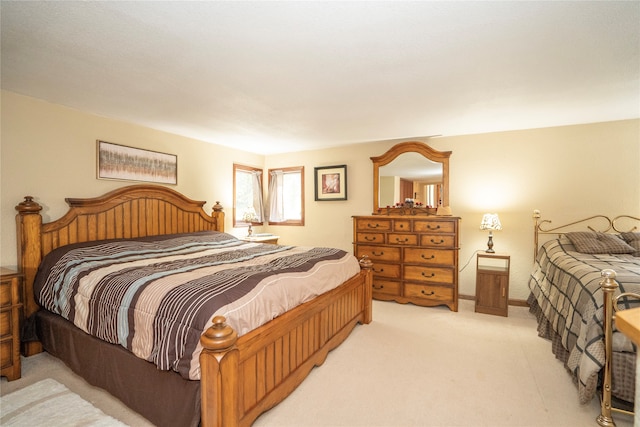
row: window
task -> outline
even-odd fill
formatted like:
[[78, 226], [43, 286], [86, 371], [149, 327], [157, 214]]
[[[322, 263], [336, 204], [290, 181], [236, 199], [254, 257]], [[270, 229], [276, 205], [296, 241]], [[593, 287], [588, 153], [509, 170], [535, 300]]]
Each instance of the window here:
[[264, 219], [264, 212], [262, 184], [263, 169], [235, 164], [233, 166], [234, 170], [233, 189], [234, 194], [233, 207], [233, 226], [252, 224], [261, 225]]
[[289, 168], [275, 169], [269, 170], [269, 224], [284, 225], [304, 225], [304, 167], [291, 167]]

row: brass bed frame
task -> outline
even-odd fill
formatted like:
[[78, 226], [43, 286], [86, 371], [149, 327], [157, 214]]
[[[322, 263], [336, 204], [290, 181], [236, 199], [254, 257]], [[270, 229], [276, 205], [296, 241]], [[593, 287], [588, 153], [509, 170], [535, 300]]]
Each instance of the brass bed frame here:
[[[631, 297], [640, 299], [640, 294], [632, 293], [623, 293], [613, 297], [619, 286], [615, 279], [616, 275], [615, 271], [610, 269], [601, 270], [602, 280], [600, 284], [603, 294], [603, 308], [605, 361], [603, 369], [603, 384], [602, 382], [600, 413], [595, 420], [600, 427], [615, 427], [615, 422], [612, 417], [612, 411], [633, 415], [632, 411], [614, 407], [612, 403], [612, 346], [613, 325], [615, 318], [615, 314], [618, 310], [618, 299], [625, 297]], [[534, 210], [533, 214], [534, 222], [534, 261], [540, 248], [539, 235], [562, 235], [569, 231], [574, 226], [582, 226], [592, 231], [603, 232], [628, 232], [638, 230], [637, 226], [628, 224], [636, 221], [640, 221], [639, 217], [628, 215], [619, 215], [612, 219], [603, 215], [596, 215], [552, 228], [547, 228], [552, 221], [548, 220], [541, 220], [540, 210]]]
[[[250, 426], [259, 415], [286, 398], [308, 375], [313, 368], [322, 364], [330, 351], [344, 341], [356, 325], [370, 323], [372, 319], [371, 261], [361, 260], [361, 272], [335, 289], [299, 306], [239, 338], [222, 316], [213, 319], [213, 324], [202, 337], [200, 396], [201, 407], [200, 420], [203, 427], [215, 426], [220, 427]], [[154, 185], [132, 185], [112, 191], [100, 197], [83, 199], [65, 199], [70, 207], [67, 213], [58, 220], [44, 224], [40, 212], [43, 207], [28, 195], [17, 207], [18, 266], [24, 276], [24, 313], [27, 318], [40, 309], [34, 298], [33, 283], [39, 265], [43, 257], [56, 248], [68, 244], [106, 239], [138, 237], [209, 230], [224, 231], [224, 212], [217, 202], [210, 216], [201, 209], [206, 202], [192, 200], [170, 188]], [[23, 342], [23, 352], [28, 356], [43, 351], [41, 342]]]

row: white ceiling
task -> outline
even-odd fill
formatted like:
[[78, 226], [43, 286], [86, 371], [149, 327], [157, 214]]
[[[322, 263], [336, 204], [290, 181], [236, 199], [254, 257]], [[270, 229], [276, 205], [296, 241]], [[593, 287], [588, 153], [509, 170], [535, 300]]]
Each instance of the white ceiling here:
[[519, 2], [362, 1], [288, 2], [86, 1], [1, 1], [2, 70], [2, 89], [128, 122], [262, 154], [298, 151], [361, 142], [433, 135], [455, 135], [625, 119], [640, 117], [640, 2]]

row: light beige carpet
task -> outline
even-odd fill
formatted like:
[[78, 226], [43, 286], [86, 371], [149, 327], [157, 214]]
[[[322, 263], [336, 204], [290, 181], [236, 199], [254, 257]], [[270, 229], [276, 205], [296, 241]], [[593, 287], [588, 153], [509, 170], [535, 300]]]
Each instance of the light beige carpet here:
[[105, 414], [100, 410], [71, 391], [63, 385], [52, 379], [46, 379], [4, 396], [0, 397], [0, 426], [46, 426], [50, 427], [61, 426], [124, 427], [123, 423]]
[[[597, 426], [595, 419], [599, 412], [599, 401], [595, 399], [587, 405], [580, 405], [576, 388], [562, 363], [552, 355], [550, 342], [537, 336], [535, 319], [525, 307], [510, 307], [508, 318], [475, 313], [473, 301], [460, 300], [459, 312], [455, 313], [443, 307], [428, 308], [374, 300], [374, 319], [370, 325], [358, 326], [344, 343], [329, 354], [323, 366], [313, 370], [307, 379], [284, 401], [257, 419], [252, 427], [574, 427]], [[22, 359], [22, 379], [8, 382], [3, 376], [0, 380], [0, 394], [7, 395], [46, 378], [53, 378], [109, 415], [132, 427], [154, 427], [150, 423], [103, 390], [91, 386], [72, 372], [59, 360], [46, 353]], [[633, 416], [614, 415], [617, 427], [633, 427]]]

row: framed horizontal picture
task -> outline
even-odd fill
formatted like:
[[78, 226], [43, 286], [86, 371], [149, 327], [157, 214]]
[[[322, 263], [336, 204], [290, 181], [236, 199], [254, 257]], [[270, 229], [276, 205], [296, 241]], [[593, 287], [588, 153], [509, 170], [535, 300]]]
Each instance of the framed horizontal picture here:
[[98, 140], [97, 145], [97, 179], [125, 180], [147, 182], [177, 185], [177, 156], [170, 154], [141, 149]]
[[340, 166], [314, 167], [315, 177], [315, 201], [330, 201], [347, 200], [347, 165], [338, 165]]

